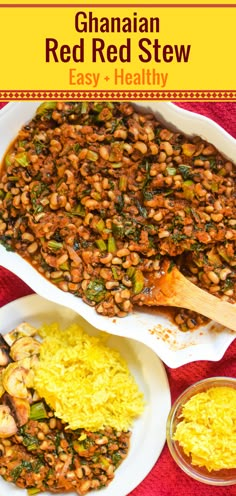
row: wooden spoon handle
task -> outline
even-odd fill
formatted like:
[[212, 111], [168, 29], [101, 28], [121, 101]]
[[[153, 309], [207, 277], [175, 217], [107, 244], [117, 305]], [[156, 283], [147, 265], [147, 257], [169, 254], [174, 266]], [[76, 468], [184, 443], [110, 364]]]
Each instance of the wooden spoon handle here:
[[214, 321], [223, 325], [235, 331], [236, 331], [236, 305], [221, 300], [196, 286], [180, 274], [178, 289], [178, 298], [177, 295], [173, 305], [195, 311], [209, 318]]
[[142, 300], [142, 303], [150, 306], [157, 305], [164, 305], [184, 308], [195, 311], [209, 318], [214, 321], [219, 323], [232, 330], [236, 331], [236, 305], [223, 301], [216, 297], [201, 289], [192, 283], [180, 273], [175, 266], [169, 273], [167, 272], [157, 281], [152, 280], [150, 288], [150, 292], [146, 294]]

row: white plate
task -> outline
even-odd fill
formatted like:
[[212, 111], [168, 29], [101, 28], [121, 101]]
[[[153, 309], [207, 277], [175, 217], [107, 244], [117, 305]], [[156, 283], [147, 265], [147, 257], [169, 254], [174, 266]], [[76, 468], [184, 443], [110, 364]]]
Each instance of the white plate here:
[[[146, 476], [152, 468], [161, 453], [166, 437], [166, 422], [171, 403], [169, 386], [164, 366], [155, 353], [147, 347], [136, 341], [121, 337], [110, 335], [108, 341], [108, 345], [118, 350], [127, 362], [128, 366], [145, 398], [146, 406], [143, 414], [136, 420], [132, 429], [131, 444], [128, 456], [117, 470], [114, 479], [107, 488], [99, 490], [99, 496], [127, 496]], [[37, 295], [30, 295], [11, 302], [0, 309], [0, 332], [3, 334], [11, 330], [24, 320], [37, 327], [45, 323], [59, 322], [62, 328], [76, 322], [84, 328], [88, 334], [95, 335], [99, 332], [76, 313], [69, 309], [51, 302]], [[0, 476], [0, 494], [11, 496], [27, 496], [27, 492], [5, 481]], [[76, 493], [58, 493], [58, 496], [76, 496]], [[98, 496], [98, 491], [90, 491], [91, 495]], [[44, 496], [52, 496], [52, 493], [44, 492]]]
[[[0, 245], [0, 264], [14, 273], [22, 279], [38, 294], [50, 300], [66, 306], [75, 311], [94, 326], [113, 334], [128, 337], [144, 343], [157, 353], [163, 362], [170, 367], [174, 368], [196, 360], [208, 360], [217, 361], [223, 356], [226, 350], [235, 337], [235, 333], [214, 323], [200, 328], [196, 331], [183, 333], [165, 317], [158, 313], [158, 308], [147, 310], [136, 310], [124, 319], [113, 319], [96, 314], [94, 308], [88, 306], [80, 299], [69, 293], [64, 293], [38, 273], [32, 266], [15, 253], [7, 251]], [[236, 140], [218, 125], [206, 117], [182, 109], [169, 102], [136, 102], [137, 108], [154, 112], [157, 117], [169, 127], [177, 129], [189, 135], [198, 135], [212, 143], [226, 156], [235, 162], [236, 152]], [[40, 102], [18, 102], [9, 104], [0, 111], [0, 161], [9, 144], [15, 137], [21, 126], [31, 119]]]

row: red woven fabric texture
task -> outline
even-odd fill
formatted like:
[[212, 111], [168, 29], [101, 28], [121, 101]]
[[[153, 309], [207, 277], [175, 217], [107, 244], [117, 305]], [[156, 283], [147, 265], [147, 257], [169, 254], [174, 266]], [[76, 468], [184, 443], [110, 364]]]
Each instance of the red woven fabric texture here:
[[[180, 470], [170, 456], [167, 446], [165, 445], [161, 454], [154, 467], [141, 484], [128, 495], [131, 496], [236, 496], [236, 486], [220, 487], [209, 486], [195, 481], [191, 479]], [[175, 369], [166, 368], [171, 392], [172, 402], [187, 387], [196, 381], [212, 376], [219, 375], [236, 377], [236, 341], [234, 341], [228, 349], [222, 359], [217, 362], [200, 361], [191, 363]], [[210, 102], [198, 103], [184, 103], [178, 104], [183, 108], [206, 115], [214, 120], [233, 136], [236, 138], [236, 103], [214, 103]], [[5, 269], [0, 267], [0, 307], [13, 300], [19, 297], [27, 295], [33, 292], [26, 284], [10, 272]], [[4, 104], [0, 103], [0, 109]], [[128, 471], [126, 476], [129, 477]]]

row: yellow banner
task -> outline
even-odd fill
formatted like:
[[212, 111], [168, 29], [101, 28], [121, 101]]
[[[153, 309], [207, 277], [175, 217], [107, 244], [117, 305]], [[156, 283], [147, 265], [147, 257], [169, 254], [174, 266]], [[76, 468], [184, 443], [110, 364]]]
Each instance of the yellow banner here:
[[30, 92], [45, 91], [47, 96], [49, 91], [58, 92], [98, 91], [107, 92], [133, 91], [142, 99], [142, 92], [160, 91], [163, 95], [196, 92], [225, 92], [234, 96], [235, 90], [235, 37], [236, 4], [217, 5], [210, 2], [206, 5], [194, 4], [135, 4], [131, 1], [128, 5], [94, 2], [90, 4], [48, 4], [26, 5], [27, 2], [17, 5], [0, 4], [1, 29], [0, 34], [0, 67], [1, 71], [0, 88], [0, 99], [9, 96], [9, 92], [13, 92], [13, 97], [17, 99], [16, 92]]

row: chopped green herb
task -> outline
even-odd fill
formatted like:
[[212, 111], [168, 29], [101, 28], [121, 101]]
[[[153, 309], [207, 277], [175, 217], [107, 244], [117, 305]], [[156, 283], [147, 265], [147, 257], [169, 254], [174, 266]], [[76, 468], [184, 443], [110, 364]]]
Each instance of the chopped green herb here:
[[25, 167], [29, 166], [29, 162], [27, 154], [28, 153], [22, 152], [15, 155], [15, 161], [20, 165], [24, 167]]
[[48, 418], [47, 411], [46, 411], [44, 403], [41, 401], [40, 402], [34, 403], [30, 406], [30, 417], [28, 417], [32, 420], [38, 420], [46, 418]]
[[187, 180], [192, 178], [191, 166], [186, 165], [182, 164], [181, 163], [178, 167], [178, 169], [184, 180]]
[[97, 303], [98, 303], [104, 299], [106, 295], [106, 291], [105, 286], [103, 281], [99, 280], [93, 280], [89, 282], [89, 283], [86, 290], [85, 289], [85, 294], [88, 299]]

